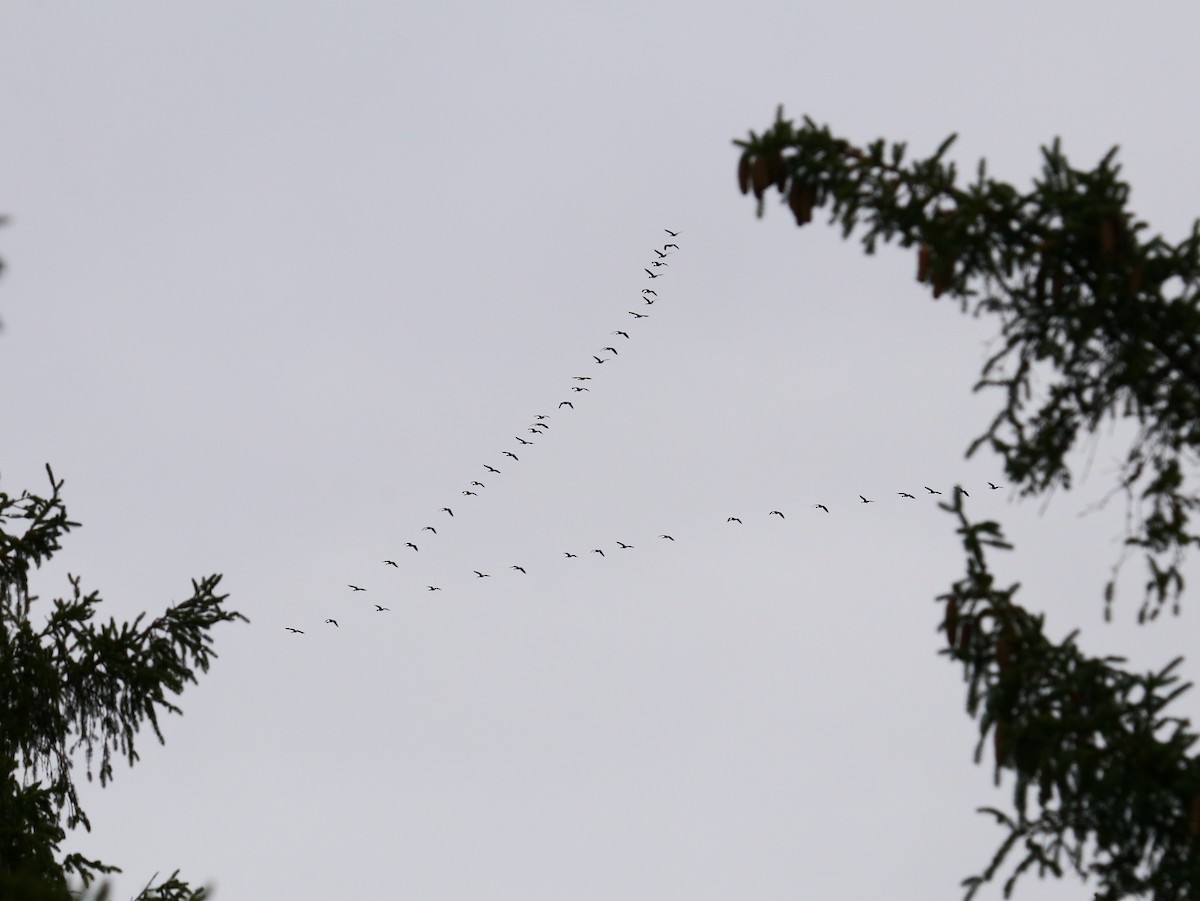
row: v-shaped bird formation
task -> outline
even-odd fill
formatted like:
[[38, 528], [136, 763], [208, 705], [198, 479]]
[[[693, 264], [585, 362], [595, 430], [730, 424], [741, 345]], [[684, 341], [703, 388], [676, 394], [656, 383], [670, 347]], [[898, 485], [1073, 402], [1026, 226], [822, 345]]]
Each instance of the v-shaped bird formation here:
[[[681, 232], [664, 229], [671, 241], [652, 249], [656, 257], [643, 269], [650, 280], [665, 277], [669, 265], [665, 260], [681, 250], [674, 240]], [[531, 448], [549, 437], [551, 414], [537, 412], [523, 429], [529, 438], [513, 436], [520, 449]], [[555, 408], [564, 415], [575, 415], [575, 401], [582, 402], [590, 388], [583, 383], [594, 381], [591, 375], [573, 375], [570, 380], [579, 383], [569, 387], [572, 399], [562, 399]], [[643, 302], [642, 311], [628, 310], [634, 324], [651, 316], [647, 309], [661, 300], [656, 288], [642, 288], [640, 297]], [[459, 490], [465, 504], [474, 504], [488, 486], [474, 477], [464, 480], [466, 487]], [[619, 360], [621, 354], [616, 346], [602, 346], [591, 354], [592, 366], [601, 365]], [[529, 560], [506, 563], [511, 577], [520, 578], [528, 576], [532, 566]], [[547, 559], [582, 560], [581, 554], [573, 550], [555, 550], [547, 553]], [[522, 465], [521, 456], [510, 449], [502, 449], [498, 455], [506, 460], [493, 460], [506, 465]], [[812, 504], [813, 515], [822, 516], [833, 513], [841, 504], [832, 506], [823, 501]], [[639, 545], [615, 538], [608, 547], [610, 551], [635, 551]], [[761, 518], [766, 521], [777, 520], [781, 529], [787, 517], [782, 510], [773, 509], [762, 513]], [[492, 574], [478, 569], [452, 577], [457, 581], [464, 577], [479, 581], [492, 578]], [[596, 556], [596, 566], [610, 559], [602, 547], [583, 549], [588, 557]], [[479, 464], [482, 472], [502, 478], [504, 471], [490, 461]], [[676, 537], [670, 533], [653, 533], [652, 544], [676, 543]], [[847, 499], [847, 506], [861, 507], [878, 502], [861, 494], [855, 500]], [[455, 509], [445, 505], [436, 512], [442, 515], [442, 522], [449, 524], [456, 516]], [[625, 341], [633, 341], [633, 335], [626, 328], [610, 332]], [[729, 515], [724, 518], [727, 525], [744, 526], [741, 515]], [[402, 566], [392, 559], [385, 559], [374, 565], [400, 570]], [[346, 582], [350, 594], [369, 591], [368, 587]], [[903, 501], [916, 500], [916, 496], [908, 491], [896, 491], [897, 497]], [[424, 525], [417, 531], [438, 536], [438, 528], [432, 525]], [[413, 541], [406, 541], [398, 546], [419, 553], [419, 546]], [[283, 628], [291, 635], [306, 635], [305, 631], [290, 625]], [[372, 602], [375, 613], [389, 613], [391, 608]], [[943, 493], [928, 486], [922, 486], [930, 498]], [[442, 585], [425, 585], [426, 592], [443, 591]], [[339, 627], [337, 618], [326, 617], [323, 624]], [[379, 593], [395, 590], [391, 584], [378, 586]], [[953, 492], [971, 496], [960, 486], [955, 486]], [[1002, 486], [987, 482], [988, 490], [999, 490]], [[356, 577], [356, 582], [369, 580]]]

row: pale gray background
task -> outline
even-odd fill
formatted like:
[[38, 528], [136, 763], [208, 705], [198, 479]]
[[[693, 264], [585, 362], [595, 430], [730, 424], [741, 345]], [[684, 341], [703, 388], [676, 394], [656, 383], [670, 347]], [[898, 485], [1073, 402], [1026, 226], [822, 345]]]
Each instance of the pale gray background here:
[[[219, 898], [634, 899], [958, 898], [958, 879], [982, 868], [1003, 834], [971, 810], [1010, 799], [973, 760], [960, 671], [939, 656], [937, 596], [963, 571], [950, 516], [895, 492], [967, 485], [973, 513], [999, 517], [1019, 549], [994, 563], [1057, 637], [1079, 624], [1089, 652], [1125, 651], [1143, 669], [1190, 650], [1196, 611], [1143, 631], [1131, 625], [1143, 574], [1131, 564], [1113, 626], [1102, 625], [1100, 590], [1119, 548], [1120, 508], [1079, 518], [1108, 487], [1122, 443], [1100, 441], [1088, 480], [1041, 510], [983, 486], [1002, 479], [995, 459], [962, 456], [999, 401], [968, 392], [996, 326], [964, 317], [914, 282], [914, 253], [886, 247], [870, 259], [823, 220], [802, 231], [774, 204], [762, 223], [735, 187], [734, 137], [768, 125], [779, 102], [862, 144], [883, 134], [926, 156], [952, 130], [962, 135], [951, 155], [969, 177], [982, 154], [995, 175], [1027, 188], [1055, 134], [1082, 168], [1119, 142], [1137, 213], [1177, 241], [1195, 218], [1197, 15], [1190, 4], [1001, 3], [637, 3], [6, 3], [0, 11], [0, 209], [14, 219], [1, 233], [0, 459], [5, 490], [43, 489], [45, 461], [65, 480], [70, 513], [84, 524], [36, 582], [46, 599], [66, 592], [66, 573], [81, 573], [119, 619], [187, 597], [190, 577], [215, 571], [251, 623], [216, 630], [219, 660], [165, 723], [166, 748], [143, 735], [141, 765], [85, 796], [96, 829], [69, 846], [124, 866], [122, 898], [160, 869], [215, 882]], [[682, 232], [649, 320], [630, 318], [665, 226]], [[513, 462], [499, 455], [540, 411], [552, 414], [550, 433]], [[1091, 898], [1090, 888], [1073, 881], [1026, 886], [1023, 898]], [[556, 410], [578, 374], [596, 377], [574, 412]], [[590, 356], [615, 341], [621, 357], [601, 367]], [[459, 495], [472, 478], [488, 484], [478, 499]]]

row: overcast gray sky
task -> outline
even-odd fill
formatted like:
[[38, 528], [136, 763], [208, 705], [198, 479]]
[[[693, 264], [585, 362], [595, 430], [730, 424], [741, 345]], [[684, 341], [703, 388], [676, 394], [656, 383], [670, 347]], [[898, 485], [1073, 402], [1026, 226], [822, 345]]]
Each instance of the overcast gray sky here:
[[[1143, 670], [1190, 650], [1195, 610], [1142, 631], [1132, 625], [1143, 573], [1131, 563], [1113, 625], [1102, 624], [1100, 591], [1118, 551], [1120, 510], [1079, 517], [1109, 486], [1121, 442], [1100, 441], [1087, 480], [1046, 507], [1012, 500], [994, 457], [962, 458], [999, 400], [969, 393], [996, 325], [966, 318], [915, 283], [913, 253], [886, 246], [870, 259], [821, 218], [803, 231], [774, 203], [762, 222], [736, 189], [733, 138], [770, 124], [778, 103], [860, 143], [885, 135], [922, 157], [957, 130], [953, 159], [1027, 188], [1056, 134], [1075, 165], [1088, 168], [1117, 143], [1137, 213], [1175, 242], [1197, 216], [1195, 93], [1199, 15], [1191, 4], [873, 3], [618, 3], [7, 3], [0, 11], [0, 209], [13, 219], [0, 233], [0, 464], [5, 490], [43, 490], [50, 461], [80, 528], [36, 583], [47, 602], [78, 572], [118, 619], [186, 598], [192, 577], [222, 571], [232, 604], [253, 622], [216, 630], [217, 662], [165, 723], [166, 747], [143, 735], [141, 764], [85, 796], [95, 830], [69, 847], [125, 867], [117, 897], [128, 897], [157, 870], [215, 883], [218, 898], [633, 899], [959, 898], [958, 880], [983, 868], [1003, 835], [973, 809], [1010, 803], [1009, 787], [993, 788], [990, 756], [976, 767], [960, 672], [939, 656], [937, 596], [964, 570], [951, 519], [925, 496], [906, 502], [896, 492], [966, 485], [973, 514], [999, 518], [1018, 550], [994, 563], [1057, 638], [1079, 625], [1087, 652], [1125, 652]], [[666, 227], [680, 233], [651, 307], [639, 294]], [[1091, 898], [1084, 884], [1027, 882], [1022, 898]], [[537, 413], [550, 415], [546, 436], [527, 432]]]

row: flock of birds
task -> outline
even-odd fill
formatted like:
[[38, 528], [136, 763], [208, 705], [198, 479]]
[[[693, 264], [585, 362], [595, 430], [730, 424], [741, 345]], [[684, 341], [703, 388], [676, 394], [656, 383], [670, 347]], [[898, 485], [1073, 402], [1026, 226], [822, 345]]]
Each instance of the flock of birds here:
[[[665, 259], [681, 249], [673, 240], [681, 233], [664, 229], [672, 240], [653, 250], [655, 257], [644, 270], [651, 280], [663, 277], [661, 270], [669, 266]], [[526, 433], [536, 437], [544, 436], [549, 429], [550, 414], [538, 413], [526, 428]], [[605, 346], [600, 351], [612, 356], [591, 355], [595, 365], [602, 365], [620, 355], [615, 346]], [[585, 383], [593, 380], [591, 376], [577, 375], [571, 379], [578, 383], [569, 389], [577, 396], [590, 390]], [[461, 492], [462, 497], [477, 497], [476, 489], [486, 489], [486, 484], [473, 478]], [[658, 301], [658, 292], [651, 288], [642, 288], [643, 311]], [[616, 540], [616, 552], [635, 549], [634, 545]], [[574, 401], [565, 398], [558, 405], [558, 409], [574, 410]], [[521, 575], [528, 575], [525, 566], [513, 563], [508, 569]], [[521, 457], [512, 450], [504, 450], [501, 455], [519, 463]], [[420, 548], [415, 541], [407, 541], [403, 546], [406, 551], [419, 552]], [[490, 464], [483, 464], [484, 471], [497, 476], [503, 471]], [[513, 436], [520, 446], [532, 445], [536, 441], [520, 436]], [[630, 332], [618, 328], [611, 334], [631, 341]], [[649, 313], [630, 309], [629, 314], [636, 319], [649, 318]], [[829, 515], [831, 509], [824, 503], [815, 503], [812, 508]], [[352, 593], [367, 592], [367, 588], [351, 583], [346, 584]], [[451, 507], [443, 505], [438, 512], [452, 518], [456, 515]], [[491, 578], [493, 574], [473, 569], [476, 580]], [[938, 496], [944, 493], [929, 486], [923, 486], [927, 496]], [[900, 490], [897, 494], [900, 499], [916, 500], [916, 495]], [[375, 603], [373, 613], [389, 613], [391, 608]], [[306, 634], [303, 629], [285, 625], [286, 632], [299, 635]], [[606, 557], [605, 548], [591, 548], [586, 553]], [[420, 531], [437, 535], [439, 530], [434, 525], [426, 525]], [[728, 516], [725, 523], [743, 525], [742, 519], [737, 516]], [[382, 565], [399, 569], [401, 565], [392, 559], [384, 559]], [[657, 540], [675, 542], [674, 536], [668, 533], [660, 533]], [[766, 517], [787, 518], [781, 510], [771, 510]], [[337, 618], [329, 617], [322, 624], [340, 628]], [[565, 559], [578, 559], [580, 554], [570, 551], [563, 551]], [[871, 504], [877, 501], [858, 494], [860, 504]], [[442, 591], [441, 585], [426, 585], [428, 592]], [[953, 490], [969, 497], [969, 493], [959, 485]], [[987, 482], [989, 490], [999, 490], [1002, 486]]]

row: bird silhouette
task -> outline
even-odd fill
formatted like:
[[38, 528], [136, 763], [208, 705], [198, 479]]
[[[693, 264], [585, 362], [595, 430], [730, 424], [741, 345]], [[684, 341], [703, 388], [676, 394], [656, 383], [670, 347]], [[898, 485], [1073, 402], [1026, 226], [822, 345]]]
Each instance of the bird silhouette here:
[[622, 549], [632, 549], [634, 546], [624, 543], [618, 540], [617, 543]]
[[332, 624], [340, 628], [336, 620], [331, 618], [327, 618], [324, 622], [327, 624]]
[[670, 540], [674, 542], [675, 540], [671, 535], [667, 534], [663, 534], [659, 535], [659, 539], [665, 539]]
[[485, 578], [490, 577], [490, 574], [485, 574], [479, 571], [472, 571], [480, 578]]
[[450, 508], [446, 507], [442, 508], [441, 509], [442, 512], [446, 512], [452, 517], [454, 516], [453, 512]]
[[591, 553], [596, 553], [602, 556], [602, 557], [605, 556], [603, 550], [599, 549], [592, 549]]
[[655, 303], [655, 299], [647, 297], [644, 298], [646, 304], [648, 305], [652, 305]]
[[784, 519], [785, 517], [783, 513], [777, 510], [773, 510], [767, 515], [774, 515]]
[[464, 490], [461, 492], [463, 496], [478, 496], [476, 492], [473, 492], [468, 490]]
[[477, 481], [472, 481], [470, 484], [470, 486], [483, 488], [487, 487], [482, 483]]
[[519, 461], [519, 458], [513, 453], [509, 451], [504, 451], [503, 454], [510, 457], [516, 461]]
[[743, 522], [739, 519], [741, 518], [733, 517], [728, 517], [726, 522], [736, 522], [740, 524]]
[[665, 244], [663, 249], [665, 250], [668, 248], [673, 248], [677, 250], [679, 249], [678, 245], [673, 243], [668, 243], [670, 244]]
[[422, 531], [423, 531], [427, 530], [432, 532], [437, 535], [436, 529], [434, 527], [430, 526], [425, 526], [427, 527], [423, 527]]
[[592, 377], [576, 376], [572, 379], [579, 381], [593, 380]]
[[969, 493], [963, 488], [960, 486], [956, 486], [956, 491], [961, 492], [965, 496], [970, 497]]
[[523, 439], [518, 436], [514, 436], [516, 440], [520, 443], [524, 445], [532, 445], [533, 442]]
[[516, 565], [512, 565], [511, 569], [518, 571], [526, 575], [526, 571], [523, 566]]
[[564, 552], [566, 558], [577, 558], [577, 555], [570, 552]]
[[999, 489], [1001, 486], [996, 485], [990, 481], [989, 480], [988, 485], [990, 489], [995, 490]]
[[671, 236], [674, 237], [678, 236], [679, 232], [672, 231], [668, 229], [664, 229], [665, 232]]
[[663, 258], [669, 254], [667, 254], [653, 247], [653, 252], [657, 254], [659, 258]]
[[650, 278], [655, 278], [660, 277], [660, 274], [653, 273], [648, 269], [644, 269], [647, 273]]
[[549, 414], [536, 414], [534, 419], [540, 420], [544, 420], [549, 418]]
[[638, 319], [643, 318], [649, 318], [648, 314], [641, 314], [634, 311], [626, 311], [631, 315]]
[[899, 496], [906, 498], [915, 499], [914, 496], [906, 492], [898, 492]]
[[590, 391], [590, 389], [586, 387], [582, 386], [572, 386], [571, 390], [575, 392], [581, 392]]
[[301, 630], [290, 627], [284, 627], [288, 631], [297, 634], [306, 634]]
[[427, 586], [427, 590], [430, 591], [437, 591], [442, 590], [440, 587], [434, 586]]
[[347, 586], [351, 588], [355, 591], [365, 591], [366, 589], [356, 586], [352, 584], [350, 584]]
[[657, 292], [655, 290], [646, 288], [647, 289], [642, 289], [641, 293], [645, 295], [650, 294], [657, 296]]
[[631, 338], [627, 332], [621, 330], [617, 330], [612, 333], [626, 338], [627, 339]]
[[404, 545], [407, 547], [411, 547], [414, 551], [418, 551], [419, 549], [415, 544], [411, 542], [408, 542]]
[[595, 355], [593, 355], [593, 359], [595, 360], [597, 364], [602, 364], [607, 361]]
[[559, 408], [565, 406], [569, 407], [573, 409], [573, 403], [569, 401], [564, 401], [559, 403]]
[[829, 514], [829, 509], [825, 505], [821, 504], [814, 504], [814, 508], [820, 509]]
[[391, 560], [383, 560], [385, 561], [381, 561], [387, 565], [390, 565], [398, 568], [398, 564], [395, 562]]
[[863, 495], [859, 495], [860, 499], [864, 504], [868, 503], [872, 503], [875, 501], [866, 499]]
[[656, 267], [669, 267], [669, 265], [664, 262], [660, 261], [652, 261], [650, 265]]
[[613, 347], [604, 347], [603, 350], [607, 350], [612, 352], [614, 355], [618, 355], [618, 351]]
[[942, 493], [926, 486], [923, 486], [927, 492], [928, 492], [932, 495], [941, 495]]
[[485, 464], [484, 468], [490, 472], [498, 474], [500, 473], [500, 470], [489, 465]]
[[384, 607], [380, 605], [376, 604], [375, 607], [378, 612], [390, 611], [390, 608]]

